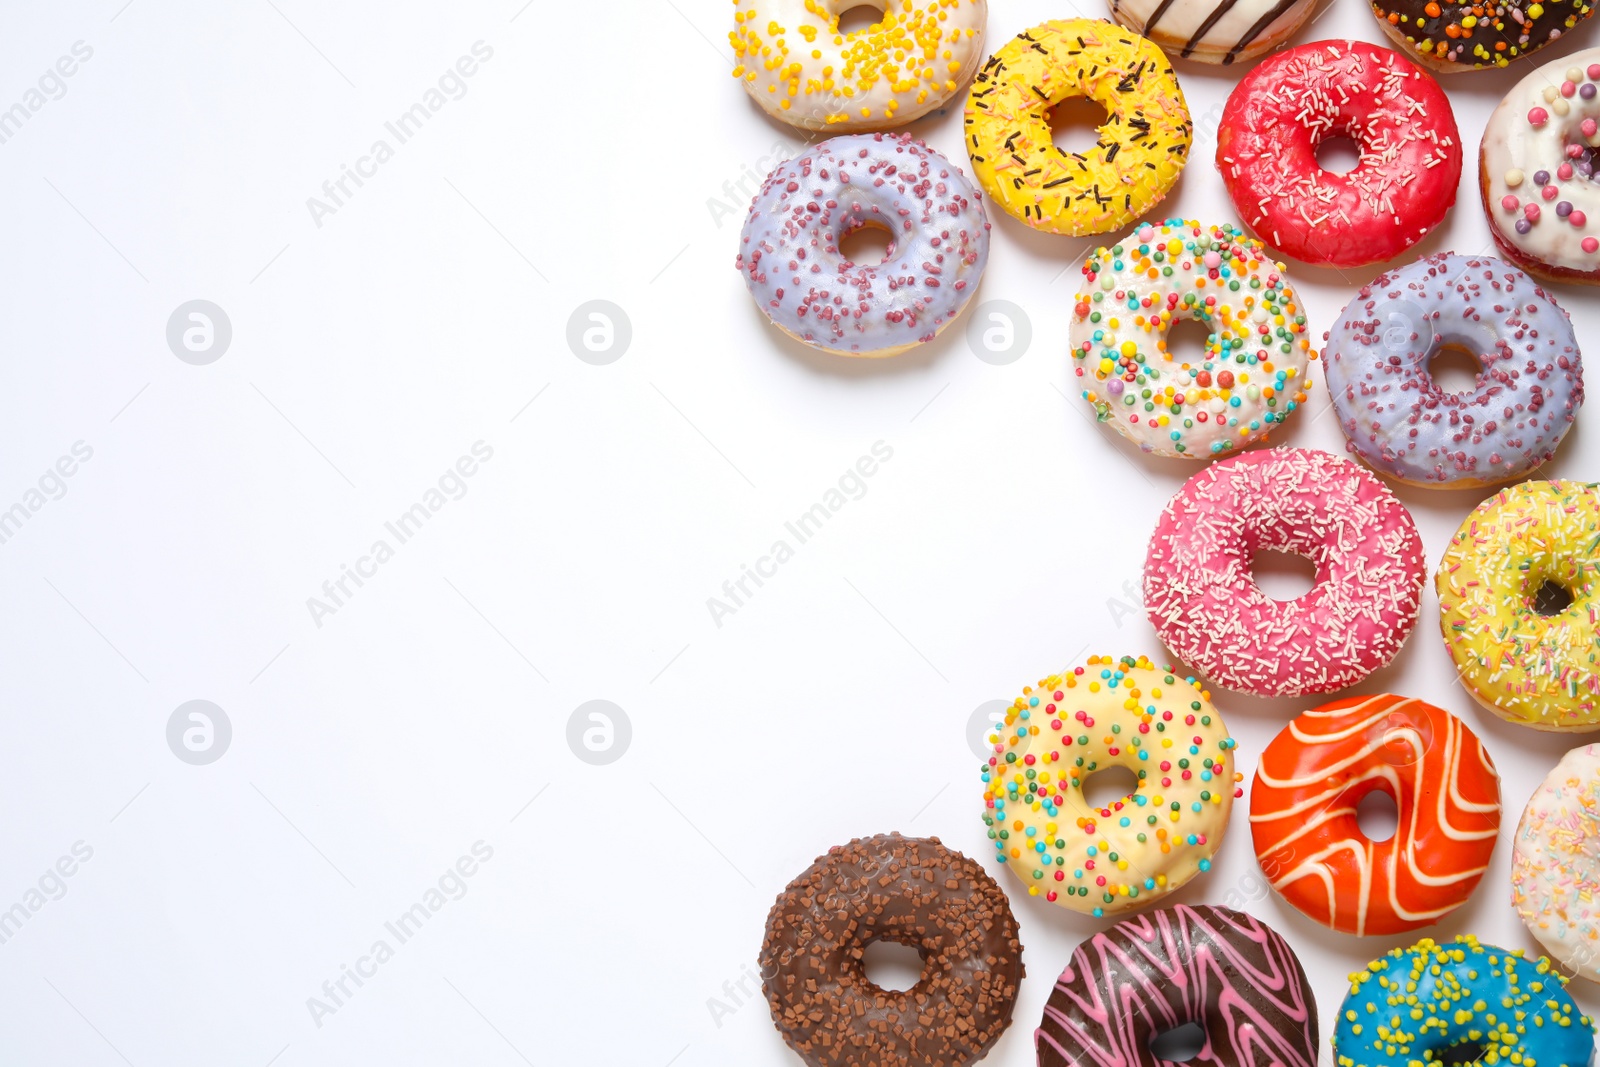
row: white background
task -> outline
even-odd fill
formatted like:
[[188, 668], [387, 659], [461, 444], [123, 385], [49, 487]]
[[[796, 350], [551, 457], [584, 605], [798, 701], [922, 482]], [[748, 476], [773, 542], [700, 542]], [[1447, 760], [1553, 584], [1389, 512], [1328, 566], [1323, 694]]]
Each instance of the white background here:
[[[980, 362], [957, 327], [923, 349], [881, 364], [814, 355], [765, 326], [732, 265], [756, 161], [803, 139], [759, 114], [729, 74], [729, 4], [704, 0], [565, 5], [112, 0], [79, 5], [9, 5], [0, 16], [0, 109], [18, 101], [80, 39], [94, 53], [0, 150], [0, 190], [9, 208], [0, 255], [0, 510], [82, 440], [94, 454], [1, 548], [0, 910], [19, 902], [78, 841], [94, 853], [0, 948], [0, 1063], [54, 1065], [795, 1064], [751, 990], [766, 911], [783, 885], [830, 845], [888, 829], [933, 836], [986, 861], [970, 714], [1088, 652], [1164, 655], [1131, 601], [1155, 516], [1196, 464], [1139, 458], [1071, 399], [1064, 339], [1083, 241], [1036, 234], [998, 213], [983, 299], [1015, 302], [1031, 321], [1032, 345], [1010, 366]], [[1509, 838], [1527, 795], [1572, 741], [1505, 725], [1478, 710], [1453, 679], [1430, 587], [1418, 628], [1395, 664], [1360, 689], [1416, 694], [1458, 712], [1485, 738], [1505, 775], [1504, 840], [1478, 894], [1438, 929], [1533, 948], [1508, 903]], [[1256, 870], [1241, 810], [1215, 870], [1178, 895], [1187, 902], [1239, 900], [1291, 938], [1313, 976], [1328, 1034], [1347, 972], [1402, 940], [1329, 935], [1242, 879]], [[1052, 978], [1096, 923], [1013, 892], [1029, 969], [1011, 1028], [987, 1062], [1023, 1067]], [[865, 489], [719, 628], [707, 603], [880, 439], [894, 450]], [[306, 605], [479, 440], [494, 454], [429, 524], [319, 626]], [[446, 74], [480, 40], [493, 50], [464, 88], [319, 226], [306, 204]], [[318, 1021], [307, 1005], [480, 840], [494, 857], [361, 987]], [[1447, 82], [1470, 158], [1455, 211], [1419, 251], [1488, 249], [1471, 163], [1486, 115], [1526, 66]], [[1178, 65], [1201, 136], [1171, 209], [1210, 221], [1230, 220], [1209, 134], [1239, 70]], [[209, 366], [181, 362], [165, 341], [168, 316], [192, 298], [216, 302], [232, 322], [231, 346]], [[598, 697], [626, 710], [632, 744], [609, 766], [580, 761], [566, 738], [573, 709]], [[232, 722], [231, 746], [206, 767], [178, 760], [165, 737], [175, 707], [213, 700]], [[565, 340], [573, 309], [600, 298], [624, 309], [633, 339], [612, 365], [581, 362]], [[1248, 775], [1265, 743], [1307, 702], [1218, 696]], [[1422, 528], [1431, 564], [1481, 493], [1398, 490]], [[1318, 336], [1371, 271], [1292, 269]], [[1321, 381], [1281, 441], [1340, 450]], [[988, 48], [1073, 4], [1003, 0], [990, 15]], [[1595, 477], [1595, 435], [1584, 417], [1545, 474]], [[1382, 37], [1363, 4], [1350, 0], [1300, 36]], [[963, 167], [959, 109], [912, 127]], [[1588, 338], [1600, 325], [1592, 290], [1557, 292]], [[1593, 39], [1588, 25], [1542, 62]]]

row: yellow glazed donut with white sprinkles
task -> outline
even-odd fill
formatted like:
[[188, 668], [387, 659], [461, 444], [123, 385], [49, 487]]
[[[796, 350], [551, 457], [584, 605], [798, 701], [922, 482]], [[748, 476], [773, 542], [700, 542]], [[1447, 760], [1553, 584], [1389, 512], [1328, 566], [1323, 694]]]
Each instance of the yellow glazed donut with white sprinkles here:
[[801, 128], [845, 133], [881, 130], [908, 123], [945, 103], [954, 96], [981, 59], [988, 0], [889, 0], [880, 21], [865, 29], [840, 33], [839, 14], [857, 4], [852, 0], [735, 0], [735, 29], [728, 35], [738, 63], [733, 72], [754, 99], [772, 117]]
[[[1209, 868], [1223, 838], [1241, 777], [1235, 770], [1234, 742], [1206, 692], [1193, 680], [1141, 658], [1090, 657], [1086, 664], [1024, 689], [988, 738], [993, 750], [983, 767], [985, 819], [998, 859], [1027, 885], [1029, 894], [1099, 918], [1157, 903]], [[1102, 808], [1090, 806], [1082, 791], [1089, 776], [1114, 765], [1131, 769], [1139, 782], [1134, 792]]]
[[[1192, 141], [1192, 123], [1171, 63], [1154, 43], [1113, 23], [1086, 18], [1044, 22], [1003, 45], [986, 62], [973, 81], [964, 115], [968, 154], [982, 186], [1005, 211], [1037, 230], [1080, 237], [1120, 229], [1158, 204], [1178, 180]], [[1087, 97], [1108, 113], [1096, 144], [1082, 153], [1067, 153], [1053, 143], [1050, 110], [1071, 97]]]

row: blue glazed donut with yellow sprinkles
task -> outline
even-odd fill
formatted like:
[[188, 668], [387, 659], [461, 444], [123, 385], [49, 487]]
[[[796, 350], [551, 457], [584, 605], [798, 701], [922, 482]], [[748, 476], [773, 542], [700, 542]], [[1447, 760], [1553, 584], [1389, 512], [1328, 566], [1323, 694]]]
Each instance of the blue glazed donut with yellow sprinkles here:
[[[1068, 332], [1075, 373], [1083, 395], [1098, 415], [1147, 453], [1199, 459], [1225, 454], [1264, 437], [1306, 400], [1308, 363], [1317, 356], [1310, 346], [1306, 317], [1280, 263], [1274, 261], [1264, 246], [1232, 225], [1212, 225], [1175, 218], [1158, 225], [1142, 224], [1121, 242], [1088, 255]], [[1196, 321], [1208, 331], [1204, 353], [1189, 359], [1169, 349], [1168, 338], [1174, 323]]]
[[1521, 953], [1479, 943], [1475, 937], [1463, 936], [1446, 945], [1425, 938], [1409, 949], [1396, 949], [1351, 976], [1350, 988], [1341, 1008], [1332, 1043], [1337, 1067], [1419, 1067], [1440, 1063], [1511, 1065], [1518, 1067], [1588, 1067], [1595, 1061], [1594, 1025], [1565, 990], [1566, 980], [1544, 956], [1530, 961]]

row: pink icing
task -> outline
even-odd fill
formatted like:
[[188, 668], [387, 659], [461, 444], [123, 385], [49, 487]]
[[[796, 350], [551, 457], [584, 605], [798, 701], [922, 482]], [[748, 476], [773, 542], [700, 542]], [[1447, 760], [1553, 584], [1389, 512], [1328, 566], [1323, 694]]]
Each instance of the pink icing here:
[[[1289, 695], [1330, 692], [1355, 684], [1394, 657], [1415, 624], [1426, 571], [1421, 538], [1408, 511], [1378, 479], [1354, 463], [1325, 452], [1288, 448], [1243, 453], [1217, 462], [1191, 478], [1165, 508], [1151, 539], [1144, 571], [1144, 595], [1148, 616], [1166, 647], [1224, 688], [1260, 695]], [[1252, 579], [1252, 557], [1265, 548], [1309, 557], [1317, 569], [1316, 585], [1298, 600], [1283, 602], [1268, 598]]]

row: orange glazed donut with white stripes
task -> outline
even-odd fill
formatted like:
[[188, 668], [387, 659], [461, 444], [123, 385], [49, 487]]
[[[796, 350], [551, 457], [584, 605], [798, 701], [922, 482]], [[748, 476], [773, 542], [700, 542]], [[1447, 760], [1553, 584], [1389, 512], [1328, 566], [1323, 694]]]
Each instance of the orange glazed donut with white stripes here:
[[[1456, 716], [1420, 700], [1392, 695], [1344, 698], [1300, 714], [1268, 745], [1261, 757], [1249, 800], [1254, 850], [1270, 883], [1286, 900], [1313, 920], [1345, 933], [1384, 936], [1429, 926], [1465, 903], [1488, 868], [1501, 821], [1499, 774], [1480, 740]], [[1390, 794], [1399, 810], [1398, 828], [1392, 839], [1371, 841], [1357, 824], [1357, 804], [1375, 789]]]

